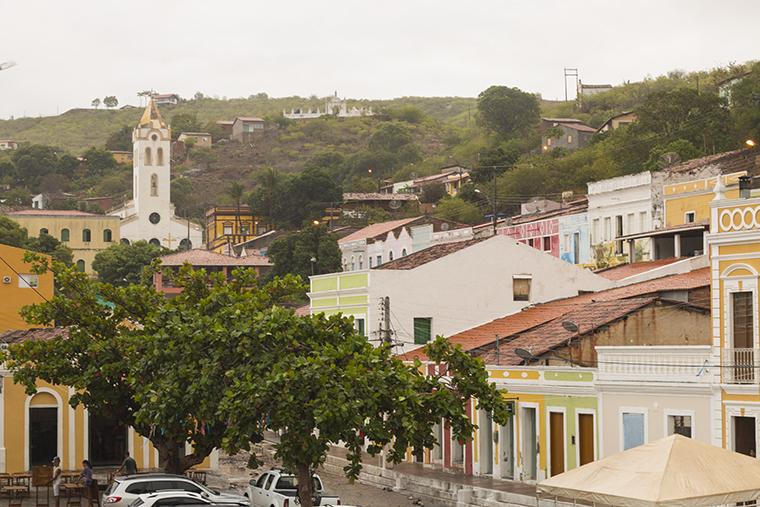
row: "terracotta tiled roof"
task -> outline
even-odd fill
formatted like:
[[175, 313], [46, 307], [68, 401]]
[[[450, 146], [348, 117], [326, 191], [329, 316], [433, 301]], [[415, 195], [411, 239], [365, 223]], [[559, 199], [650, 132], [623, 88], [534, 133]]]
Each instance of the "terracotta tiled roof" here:
[[580, 203], [573, 203], [564, 207], [557, 209], [543, 212], [520, 215], [511, 218], [511, 225], [515, 225], [533, 222], [555, 217], [581, 213], [585, 212], [588, 208], [588, 204], [587, 200], [584, 200]]
[[47, 341], [59, 337], [64, 337], [68, 336], [68, 328], [60, 327], [53, 327], [51, 328], [36, 328], [24, 330], [11, 330], [0, 332], [0, 343], [9, 344], [20, 343], [27, 341]]
[[42, 209], [27, 209], [17, 211], [9, 212], [8, 215], [15, 216], [103, 216], [87, 212], [75, 210], [64, 210]]
[[414, 217], [409, 218], [372, 224], [348, 235], [340, 239], [337, 243], [341, 244], [363, 239], [368, 239], [383, 235], [397, 228], [415, 221], [423, 217]]
[[295, 309], [295, 314], [299, 316], [306, 316], [310, 315], [310, 304], [306, 304]]
[[619, 280], [657, 268], [671, 264], [680, 260], [683, 258], [672, 257], [672, 258], [661, 259], [652, 261], [638, 262], [630, 264], [624, 264], [596, 271], [595, 273], [610, 280]]
[[596, 132], [597, 129], [594, 128], [588, 125], [587, 125], [580, 123], [573, 123], [569, 124], [562, 124], [564, 127], [573, 129], [578, 131], [591, 132]]
[[389, 194], [381, 193], [343, 193], [343, 200], [347, 202], [350, 201], [390, 201], [394, 200], [399, 201], [415, 201], [419, 199], [415, 194], [402, 193], [393, 193]]
[[257, 117], [237, 117], [235, 121], [239, 120], [243, 122], [264, 122], [265, 120], [261, 118]]
[[[566, 343], [573, 338], [588, 333], [613, 322], [642, 308], [655, 301], [656, 297], [639, 297], [622, 300], [606, 301], [592, 301], [575, 307], [556, 318], [521, 334], [509, 340], [499, 344], [498, 358], [498, 365], [518, 365], [524, 361], [513, 352], [519, 348], [527, 350], [534, 355], [538, 356]], [[485, 351], [479, 355], [486, 363], [493, 362], [496, 356], [496, 348]], [[567, 321], [575, 323], [578, 327], [578, 331], [568, 331], [562, 324]]]
[[200, 267], [207, 266], [271, 266], [272, 264], [268, 257], [257, 255], [249, 255], [245, 257], [238, 257], [230, 256], [206, 250], [198, 249], [193, 249], [159, 257], [163, 266], [180, 266], [187, 262], [191, 265]]
[[381, 265], [372, 269], [401, 270], [410, 270], [469, 247], [475, 244], [491, 238], [479, 238], [464, 241], [435, 245], [403, 257], [394, 260]]
[[[471, 350], [494, 342], [497, 335], [501, 340], [556, 319], [567, 313], [581, 308], [595, 301], [611, 301], [617, 303], [621, 300], [652, 295], [667, 291], [688, 290], [709, 286], [710, 282], [709, 267], [685, 273], [667, 276], [622, 287], [560, 299], [529, 307], [519, 312], [499, 318], [487, 323], [461, 332], [449, 337], [450, 342], [460, 346], [465, 350]], [[404, 360], [419, 359], [424, 360], [425, 356], [421, 349], [416, 349], [399, 356]]]
[[749, 148], [730, 151], [689, 160], [666, 168], [665, 170], [669, 172], [686, 172], [694, 170], [704, 166], [715, 164], [719, 164], [721, 174], [727, 174], [747, 170], [750, 174], [756, 167], [756, 157], [760, 155], [760, 149], [756, 148]]

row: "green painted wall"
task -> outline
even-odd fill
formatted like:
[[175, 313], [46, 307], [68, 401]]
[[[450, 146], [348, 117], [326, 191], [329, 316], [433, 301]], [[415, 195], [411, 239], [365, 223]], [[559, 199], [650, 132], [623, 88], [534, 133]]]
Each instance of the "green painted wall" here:
[[361, 274], [340, 275], [340, 288], [342, 289], [363, 288], [368, 286], [368, 273], [359, 273]]
[[547, 371], [544, 375], [545, 380], [558, 381], [568, 381], [589, 382], [593, 381], [593, 374], [590, 372], [580, 372], [560, 371], [562, 372], [554, 371]]
[[332, 298], [312, 299], [312, 308], [316, 308], [336, 306], [338, 305], [338, 300], [337, 296]]
[[[600, 424], [597, 398], [593, 397], [559, 396], [550, 396], [546, 395], [544, 400], [547, 413], [547, 432], [549, 431], [548, 424], [550, 409], [554, 407], [565, 408], [565, 421], [566, 453], [567, 471], [576, 468], [576, 445], [572, 441], [572, 437], [576, 436], [577, 443], [576, 424], [576, 409], [591, 409], [595, 411], [596, 434], [594, 436], [596, 441], [597, 459], [601, 450], [599, 438], [599, 431]], [[544, 441], [548, 441], [549, 437], [548, 432]]]
[[366, 305], [368, 301], [368, 296], [364, 295], [360, 295], [356, 296], [340, 296], [340, 306], [357, 305]]
[[329, 277], [321, 278], [311, 280], [311, 292], [322, 292], [334, 290], [337, 290], [338, 284], [338, 275]]

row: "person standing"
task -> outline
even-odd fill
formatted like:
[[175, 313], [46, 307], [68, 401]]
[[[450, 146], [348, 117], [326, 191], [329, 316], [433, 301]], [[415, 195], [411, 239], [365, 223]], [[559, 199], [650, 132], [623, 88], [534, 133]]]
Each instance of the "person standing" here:
[[50, 482], [52, 485], [53, 495], [55, 499], [55, 507], [60, 507], [60, 487], [62, 480], [62, 470], [60, 464], [60, 459], [57, 455], [52, 461], [53, 467], [52, 478]]
[[83, 470], [80, 475], [80, 480], [83, 484], [86, 497], [90, 506], [92, 506], [93, 491], [92, 493], [93, 485], [93, 471], [91, 463], [87, 460], [82, 460]]
[[125, 454], [125, 458], [122, 464], [119, 469], [114, 472], [114, 476], [117, 475], [123, 471], [128, 475], [134, 475], [138, 473], [136, 462], [130, 455], [128, 451]]

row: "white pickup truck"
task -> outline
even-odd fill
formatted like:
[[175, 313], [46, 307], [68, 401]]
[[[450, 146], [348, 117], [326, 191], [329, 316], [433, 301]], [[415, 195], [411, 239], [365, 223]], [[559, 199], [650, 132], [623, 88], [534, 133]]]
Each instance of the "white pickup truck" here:
[[[251, 507], [294, 507], [300, 504], [297, 491], [297, 480], [294, 475], [280, 469], [272, 469], [251, 480], [247, 489], [246, 495], [249, 500]], [[326, 496], [322, 482], [318, 475], [314, 475], [312, 479], [314, 483], [314, 506], [340, 506], [340, 499], [336, 497]]]

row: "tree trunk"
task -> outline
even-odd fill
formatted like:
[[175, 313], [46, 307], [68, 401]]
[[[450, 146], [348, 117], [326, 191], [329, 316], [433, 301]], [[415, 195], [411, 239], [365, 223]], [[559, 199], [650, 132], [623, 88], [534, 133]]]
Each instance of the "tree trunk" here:
[[159, 451], [159, 468], [168, 473], [183, 475], [185, 471], [195, 465], [202, 463], [209, 453], [198, 453], [197, 450], [190, 454], [184, 455], [184, 452], [180, 453], [181, 450], [184, 451], [184, 442], [179, 443], [175, 442], [164, 442], [154, 443], [155, 448]]
[[298, 483], [298, 494], [300, 502], [300, 507], [313, 507], [314, 504], [313, 499], [314, 494], [311, 470], [310, 466], [305, 464], [299, 464], [296, 469], [296, 475]]

